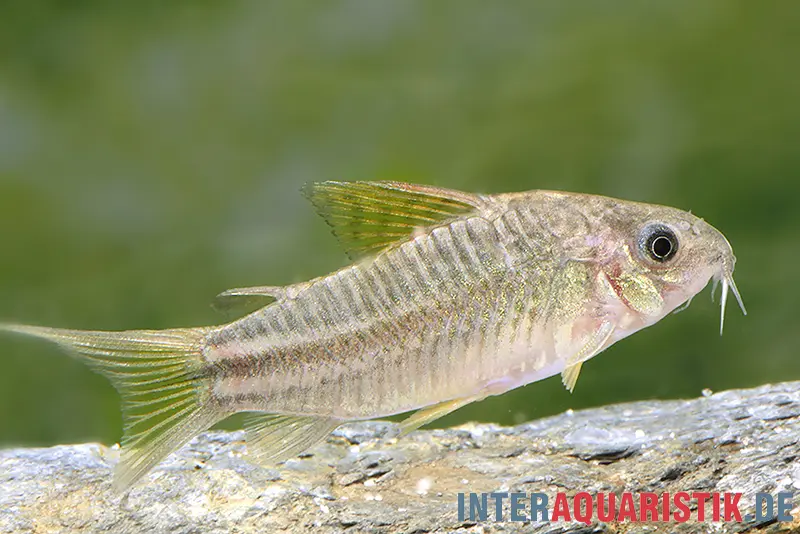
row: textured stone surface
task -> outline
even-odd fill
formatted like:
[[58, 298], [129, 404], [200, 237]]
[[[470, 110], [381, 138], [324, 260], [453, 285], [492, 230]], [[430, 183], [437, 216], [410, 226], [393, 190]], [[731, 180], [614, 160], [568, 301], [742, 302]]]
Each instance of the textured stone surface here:
[[641, 402], [563, 414], [511, 428], [472, 424], [445, 430], [419, 431], [397, 440], [395, 426], [389, 423], [346, 424], [308, 454], [271, 469], [248, 463], [242, 433], [211, 432], [203, 434], [159, 466], [124, 499], [109, 492], [116, 451], [97, 444], [0, 451], [0, 532], [45, 532], [262, 533], [285, 531], [405, 533], [442, 532], [778, 532], [800, 529], [800, 522], [786, 523], [667, 524], [479, 523], [457, 520], [456, 493], [497, 491], [546, 492], [552, 499], [557, 492], [742, 491], [742, 513], [751, 510], [755, 492], [800, 491], [800, 381], [726, 392], [686, 401]]

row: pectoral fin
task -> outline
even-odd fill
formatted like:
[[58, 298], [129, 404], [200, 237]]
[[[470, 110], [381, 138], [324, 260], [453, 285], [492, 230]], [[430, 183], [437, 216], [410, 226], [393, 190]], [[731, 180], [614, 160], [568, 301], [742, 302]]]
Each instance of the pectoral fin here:
[[583, 362], [579, 362], [577, 363], [566, 367], [562, 373], [562, 382], [568, 391], [572, 393], [580, 373]]
[[594, 356], [603, 349], [614, 330], [613, 324], [605, 320], [599, 328], [592, 333], [583, 347], [568, 360], [565, 368], [562, 372], [562, 382], [567, 389], [572, 392], [579, 376], [583, 362]]
[[245, 427], [247, 434], [247, 447], [250, 458], [259, 464], [272, 465], [292, 457], [299, 453], [304, 451], [323, 440], [339, 425], [342, 421], [322, 417], [304, 416], [292, 416], [260, 413], [256, 413], [249, 416], [245, 421]]
[[308, 184], [302, 191], [319, 213], [331, 227], [333, 232], [352, 260], [377, 253], [395, 243], [409, 239], [418, 231], [443, 224], [447, 221], [475, 211], [481, 205], [481, 197], [457, 191], [397, 182], [345, 182], [330, 181]]
[[400, 429], [400, 435], [405, 435], [417, 429], [422, 426], [446, 415], [472, 402], [485, 398], [485, 396], [474, 396], [450, 400], [424, 408], [416, 412], [406, 419], [399, 423]]

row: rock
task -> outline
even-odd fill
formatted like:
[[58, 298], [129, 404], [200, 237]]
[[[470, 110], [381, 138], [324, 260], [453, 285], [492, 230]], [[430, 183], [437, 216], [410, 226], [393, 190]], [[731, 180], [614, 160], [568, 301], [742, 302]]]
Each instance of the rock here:
[[[510, 428], [487, 424], [471, 424], [444, 430], [423, 430], [399, 439], [392, 423], [372, 422], [343, 425], [324, 443], [303, 456], [270, 469], [247, 462], [243, 432], [207, 432], [170, 457], [123, 498], [109, 491], [117, 449], [91, 444], [0, 451], [0, 531], [10, 533], [79, 532], [215, 533], [326, 532], [422, 533], [427, 532], [708, 532], [786, 532], [800, 529], [800, 522], [654, 523], [613, 524], [566, 522], [501, 523], [458, 520], [457, 503], [458, 492], [543, 492], [553, 500], [557, 492], [607, 492], [742, 492], [741, 512], [753, 511], [755, 493], [800, 490], [800, 381], [750, 389], [729, 391], [686, 401], [648, 401], [567, 413]], [[791, 513], [800, 519], [799, 508]]]

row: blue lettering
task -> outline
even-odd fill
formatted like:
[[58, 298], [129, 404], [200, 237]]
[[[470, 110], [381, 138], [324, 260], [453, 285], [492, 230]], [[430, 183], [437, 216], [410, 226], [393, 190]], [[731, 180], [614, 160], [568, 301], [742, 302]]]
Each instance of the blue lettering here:
[[489, 495], [495, 500], [495, 521], [503, 521], [502, 514], [502, 502], [504, 498], [508, 498], [508, 492], [493, 492]]
[[487, 521], [488, 509], [487, 494], [483, 493], [479, 494], [475, 493], [470, 493], [470, 504], [469, 521]]
[[546, 494], [542, 493], [531, 493], [531, 521], [542, 521], [544, 522], [549, 521], [548, 510], [548, 498]]
[[756, 494], [755, 501], [755, 520], [759, 522], [773, 520], [774, 516], [774, 511], [773, 507], [774, 503], [773, 497], [768, 493], [760, 492]]
[[525, 509], [525, 504], [523, 500], [527, 495], [524, 493], [513, 492], [510, 496], [510, 521], [520, 521], [522, 522], [527, 521], [527, 517], [522, 513]]
[[777, 521], [793, 521], [793, 517], [788, 512], [793, 508], [792, 504], [793, 492], [779, 492], [777, 496]]

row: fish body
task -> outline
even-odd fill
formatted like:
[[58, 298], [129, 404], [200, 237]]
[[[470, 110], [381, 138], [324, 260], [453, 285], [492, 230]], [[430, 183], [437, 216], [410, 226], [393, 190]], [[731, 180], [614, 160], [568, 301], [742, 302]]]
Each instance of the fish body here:
[[292, 286], [235, 289], [220, 295], [227, 300], [261, 296], [275, 301], [240, 319], [221, 326], [160, 331], [92, 332], [12, 325], [3, 328], [50, 339], [72, 349], [112, 380], [122, 396], [127, 429], [115, 487], [126, 490], [167, 454], [219, 420], [239, 411], [254, 412], [247, 424], [249, 450], [259, 461], [276, 462], [315, 444], [341, 423], [419, 410], [400, 425], [407, 432], [466, 404], [560, 373], [571, 391], [584, 362], [620, 339], [653, 324], [695, 295], [712, 279], [723, 282], [723, 303], [729, 287], [742, 304], [732, 278], [735, 259], [725, 236], [704, 221], [682, 210], [591, 195], [546, 191], [491, 195], [479, 195], [393, 182], [326, 182], [309, 186], [305, 192], [353, 258], [355, 263], [327, 276]]

